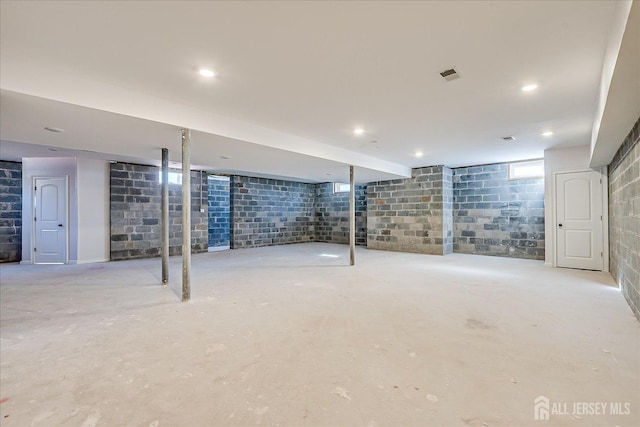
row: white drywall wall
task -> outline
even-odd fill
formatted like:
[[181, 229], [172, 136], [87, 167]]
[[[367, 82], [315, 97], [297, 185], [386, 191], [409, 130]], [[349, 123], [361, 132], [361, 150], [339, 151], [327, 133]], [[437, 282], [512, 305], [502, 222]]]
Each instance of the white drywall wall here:
[[103, 262], [109, 260], [110, 217], [109, 210], [109, 162], [105, 160], [84, 158], [77, 158], [77, 173], [78, 177], [77, 192], [78, 198], [77, 202], [78, 208], [78, 252], [77, 263]]

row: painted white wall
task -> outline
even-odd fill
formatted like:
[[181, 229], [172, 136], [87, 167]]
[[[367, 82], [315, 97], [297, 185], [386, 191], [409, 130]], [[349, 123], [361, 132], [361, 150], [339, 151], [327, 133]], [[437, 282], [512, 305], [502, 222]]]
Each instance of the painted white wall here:
[[78, 247], [78, 217], [77, 194], [77, 167], [75, 158], [23, 158], [23, 199], [22, 204], [23, 212], [22, 217], [23, 221], [22, 236], [22, 263], [29, 264], [33, 262], [32, 254], [33, 250], [32, 234], [33, 224], [33, 207], [34, 197], [33, 182], [34, 178], [61, 177], [68, 177], [68, 198], [69, 202], [68, 211], [68, 262], [73, 263], [77, 261]]
[[77, 174], [78, 182], [77, 186], [78, 224], [78, 249], [77, 264], [109, 261], [110, 240], [109, 181], [109, 162], [105, 160], [84, 158], [77, 158]]
[[[560, 172], [567, 172], [593, 170], [590, 165], [591, 148], [589, 144], [583, 146], [571, 147], [563, 149], [545, 150], [544, 154], [545, 174], [545, 265], [556, 267], [555, 250], [555, 226], [554, 222], [555, 200], [555, 185], [554, 174]], [[606, 173], [603, 176], [603, 189], [605, 197], [603, 203], [607, 203]], [[608, 235], [605, 221], [605, 233], [606, 237], [604, 245], [605, 250], [607, 250], [608, 244]], [[605, 264], [605, 272], [609, 266]], [[604, 260], [608, 259], [607, 255]], [[606, 206], [604, 211], [607, 211]]]

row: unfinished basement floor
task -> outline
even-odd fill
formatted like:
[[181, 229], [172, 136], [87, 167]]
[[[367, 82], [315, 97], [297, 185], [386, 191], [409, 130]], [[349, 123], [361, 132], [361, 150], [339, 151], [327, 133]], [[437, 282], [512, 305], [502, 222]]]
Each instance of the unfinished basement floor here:
[[[4, 426], [239, 426], [262, 425], [301, 426], [640, 426], [640, 325], [607, 273], [547, 268], [543, 262], [456, 254], [444, 257], [357, 249], [357, 266], [348, 268], [348, 246], [315, 243], [193, 255], [192, 301], [180, 303], [181, 258], [171, 258], [172, 280], [169, 287], [160, 287], [160, 259], [153, 259], [70, 266], [2, 265], [1, 270], [1, 384], [0, 424]], [[534, 421], [534, 399], [542, 395], [551, 400], [550, 422]], [[584, 403], [607, 403], [604, 415], [590, 415]], [[630, 415], [610, 415], [613, 407], [624, 413], [627, 402]]]

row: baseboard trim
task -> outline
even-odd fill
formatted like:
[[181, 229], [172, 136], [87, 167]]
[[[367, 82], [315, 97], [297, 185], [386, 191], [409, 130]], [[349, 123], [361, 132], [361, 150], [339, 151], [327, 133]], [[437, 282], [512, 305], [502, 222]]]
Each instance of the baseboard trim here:
[[[99, 258], [97, 258], [95, 259], [81, 260], [77, 261], [79, 260], [74, 261], [74, 264], [83, 264], [96, 263], [109, 262], [109, 259]], [[72, 262], [70, 261], [69, 263], [71, 264]]]

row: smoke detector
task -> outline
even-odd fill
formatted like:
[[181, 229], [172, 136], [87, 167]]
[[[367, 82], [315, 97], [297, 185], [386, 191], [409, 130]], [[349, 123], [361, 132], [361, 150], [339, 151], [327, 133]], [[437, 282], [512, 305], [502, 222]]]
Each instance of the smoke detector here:
[[450, 68], [440, 73], [441, 76], [448, 82], [460, 78], [460, 76], [454, 68]]

